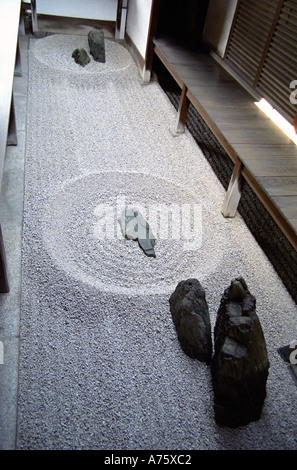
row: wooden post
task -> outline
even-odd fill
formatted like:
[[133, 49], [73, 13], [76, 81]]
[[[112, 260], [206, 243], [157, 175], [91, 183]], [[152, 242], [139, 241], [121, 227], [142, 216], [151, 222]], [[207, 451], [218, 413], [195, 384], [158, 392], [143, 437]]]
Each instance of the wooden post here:
[[32, 32], [33, 34], [37, 32], [38, 32], [37, 12], [36, 4], [36, 0], [31, 0], [31, 12], [32, 28]]
[[241, 173], [243, 166], [242, 162], [239, 159], [235, 164], [232, 176], [229, 185], [225, 198], [223, 206], [222, 211], [223, 216], [227, 218], [228, 217], [233, 218], [235, 215], [237, 210], [238, 204], [240, 200], [242, 189]]
[[144, 83], [150, 82], [151, 76], [153, 58], [154, 50], [154, 46], [153, 42], [155, 38], [157, 30], [157, 25], [159, 13], [160, 4], [160, 0], [152, 0], [152, 4], [151, 11], [149, 28], [148, 35], [146, 51], [142, 77]]
[[116, 25], [115, 32], [115, 38], [118, 39], [124, 39], [125, 37], [126, 24], [127, 12], [128, 4], [128, 0], [118, 0], [117, 13]]
[[189, 105], [189, 101], [187, 97], [187, 88], [185, 84], [183, 84], [180, 99], [178, 111], [176, 126], [175, 133], [177, 135], [183, 133], [184, 131], [185, 126], [188, 112]]

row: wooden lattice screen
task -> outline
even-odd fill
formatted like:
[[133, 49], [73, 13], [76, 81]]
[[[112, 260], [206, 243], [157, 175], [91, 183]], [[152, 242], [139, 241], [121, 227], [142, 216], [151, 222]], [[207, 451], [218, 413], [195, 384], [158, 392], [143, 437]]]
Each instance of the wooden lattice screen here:
[[259, 1], [253, 0], [239, 0], [233, 22], [225, 55], [225, 59], [228, 64], [247, 84], [255, 89], [290, 122], [297, 126], [297, 106], [292, 98], [292, 91], [291, 84], [295, 79], [297, 84], [297, 0], [263, 0]]

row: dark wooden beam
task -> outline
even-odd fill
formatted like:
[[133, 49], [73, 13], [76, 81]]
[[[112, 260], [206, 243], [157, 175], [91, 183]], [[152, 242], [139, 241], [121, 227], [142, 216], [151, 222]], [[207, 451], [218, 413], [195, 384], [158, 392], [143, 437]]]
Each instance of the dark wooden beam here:
[[150, 18], [148, 34], [148, 38], [145, 57], [144, 64], [144, 74], [150, 76], [152, 70], [152, 66], [154, 51], [154, 44], [153, 42], [156, 36], [158, 21], [160, 6], [160, 0], [152, 0], [152, 4]]

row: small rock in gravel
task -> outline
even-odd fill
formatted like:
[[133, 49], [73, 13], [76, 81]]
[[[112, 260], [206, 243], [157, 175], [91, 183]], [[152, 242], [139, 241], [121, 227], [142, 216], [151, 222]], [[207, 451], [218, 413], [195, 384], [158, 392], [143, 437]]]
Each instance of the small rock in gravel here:
[[72, 56], [76, 63], [77, 63], [84, 67], [89, 63], [91, 59], [90, 58], [87, 52], [84, 48], [77, 48], [73, 51]]

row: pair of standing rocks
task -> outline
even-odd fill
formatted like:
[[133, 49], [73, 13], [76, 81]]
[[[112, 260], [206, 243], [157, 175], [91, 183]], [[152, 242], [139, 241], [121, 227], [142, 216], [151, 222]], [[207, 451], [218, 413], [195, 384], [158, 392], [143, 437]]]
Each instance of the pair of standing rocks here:
[[266, 395], [266, 383], [268, 375], [269, 365], [265, 340], [259, 319], [256, 313], [256, 300], [250, 293], [244, 279], [240, 277], [232, 281], [230, 285], [223, 294], [217, 316], [214, 332], [214, 355], [213, 350], [209, 312], [204, 289], [197, 279], [189, 279], [179, 283], [169, 300], [172, 317], [177, 332], [181, 347], [187, 355], [211, 366], [212, 381], [213, 385], [215, 419], [218, 424], [231, 427], [236, 427], [245, 425], [260, 418]]
[[[105, 52], [104, 31], [102, 30], [93, 30], [88, 33], [88, 41], [90, 52], [96, 62], [105, 62]], [[77, 63], [84, 67], [89, 63], [91, 59], [87, 51], [83, 48], [77, 48], [73, 51], [72, 56]]]

